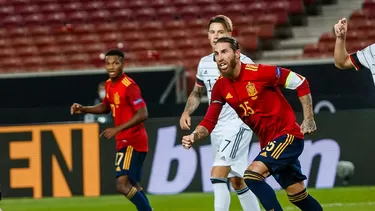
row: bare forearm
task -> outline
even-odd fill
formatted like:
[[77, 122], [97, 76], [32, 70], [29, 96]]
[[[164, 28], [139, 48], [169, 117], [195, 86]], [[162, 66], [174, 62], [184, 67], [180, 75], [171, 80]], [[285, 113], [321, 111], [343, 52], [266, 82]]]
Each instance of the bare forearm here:
[[192, 95], [193, 93], [189, 96], [189, 97], [187, 101], [187, 103], [185, 107], [184, 112], [186, 112], [190, 115], [196, 110], [200, 103], [201, 99], [201, 97], [196, 95]]
[[303, 111], [304, 119], [313, 119], [314, 117], [312, 102], [312, 98], [311, 94], [309, 94], [299, 97], [299, 99], [302, 105]]
[[203, 139], [209, 136], [209, 131], [204, 127], [199, 125], [199, 127], [198, 125], [193, 133], [194, 135], [194, 141], [202, 140]]
[[346, 44], [345, 38], [336, 38], [334, 53], [334, 56], [335, 66], [342, 69], [347, 67], [346, 66], [347, 60], [349, 59], [349, 55], [347, 51], [345, 46]]
[[81, 111], [84, 113], [101, 114], [108, 113], [109, 110], [105, 104], [101, 103], [98, 104], [94, 106], [84, 106]]
[[187, 102], [186, 106], [185, 107], [184, 112], [188, 113], [190, 115], [196, 110], [199, 105], [204, 94], [206, 92], [205, 87], [203, 87], [195, 86], [193, 90], [189, 96]]

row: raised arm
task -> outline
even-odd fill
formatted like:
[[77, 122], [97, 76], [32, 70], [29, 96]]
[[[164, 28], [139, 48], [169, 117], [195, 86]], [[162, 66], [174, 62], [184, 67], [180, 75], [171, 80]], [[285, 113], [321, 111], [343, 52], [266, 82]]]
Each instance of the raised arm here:
[[348, 69], [355, 68], [355, 67], [352, 62], [349, 54], [346, 49], [346, 42], [347, 24], [347, 20], [344, 18], [338, 21], [338, 23], [334, 25], [334, 29], [336, 36], [335, 46], [334, 51], [334, 58], [335, 66], [340, 69]]

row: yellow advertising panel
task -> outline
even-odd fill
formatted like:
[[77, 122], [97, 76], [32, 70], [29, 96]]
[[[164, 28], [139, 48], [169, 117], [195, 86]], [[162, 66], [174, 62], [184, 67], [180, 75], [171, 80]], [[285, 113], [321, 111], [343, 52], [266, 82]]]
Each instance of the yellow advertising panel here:
[[9, 151], [9, 178], [10, 182], [9, 187], [12, 189], [31, 189], [34, 198], [40, 198], [44, 196], [63, 197], [69, 197], [73, 195], [96, 196], [100, 195], [100, 172], [99, 139], [99, 128], [98, 124], [53, 124], [49, 125], [14, 126], [10, 127], [0, 127], [0, 141], [8, 141]]

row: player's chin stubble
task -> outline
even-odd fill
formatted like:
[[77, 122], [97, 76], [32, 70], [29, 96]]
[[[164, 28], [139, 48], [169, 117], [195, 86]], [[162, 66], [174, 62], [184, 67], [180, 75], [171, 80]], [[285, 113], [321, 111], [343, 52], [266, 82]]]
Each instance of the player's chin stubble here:
[[234, 73], [235, 68], [237, 64], [236, 63], [236, 59], [235, 57], [230, 61], [229, 65], [229, 69], [227, 73], [222, 75], [225, 77], [234, 79], [235, 74]]

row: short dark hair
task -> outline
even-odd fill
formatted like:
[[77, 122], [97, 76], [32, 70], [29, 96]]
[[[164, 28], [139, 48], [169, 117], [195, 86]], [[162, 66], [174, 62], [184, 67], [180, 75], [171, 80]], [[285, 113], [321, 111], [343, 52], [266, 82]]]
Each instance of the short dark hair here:
[[215, 44], [218, 43], [230, 43], [231, 47], [234, 51], [236, 51], [240, 49], [239, 45], [236, 39], [232, 37], [220, 37], [215, 43]]
[[122, 58], [124, 58], [124, 53], [120, 50], [116, 49], [112, 49], [108, 51], [105, 55], [106, 56], [118, 56]]
[[222, 15], [219, 15], [212, 17], [209, 22], [208, 25], [208, 31], [209, 29], [211, 24], [214, 23], [221, 23], [228, 32], [232, 32], [233, 31], [233, 27], [231, 19], [226, 16]]

